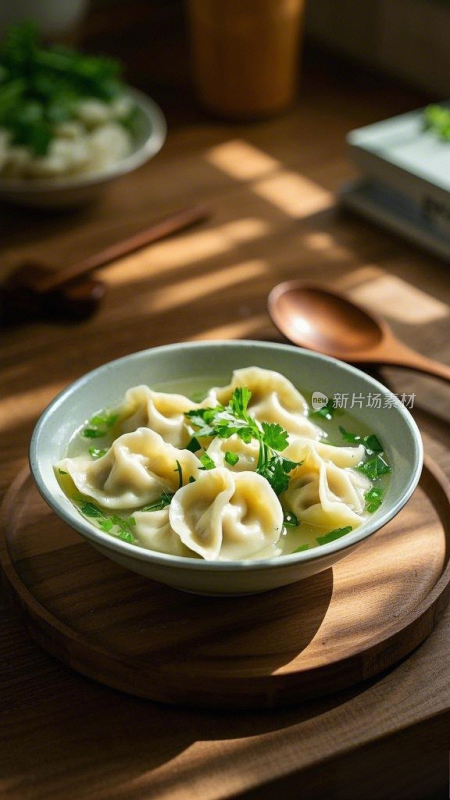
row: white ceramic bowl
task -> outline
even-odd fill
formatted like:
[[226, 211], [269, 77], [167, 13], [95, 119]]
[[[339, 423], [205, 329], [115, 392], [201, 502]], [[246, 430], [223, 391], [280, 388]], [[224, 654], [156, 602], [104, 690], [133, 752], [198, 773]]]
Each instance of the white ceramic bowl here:
[[338, 392], [361, 394], [380, 393], [382, 398], [390, 394], [385, 387], [359, 370], [340, 361], [292, 346], [253, 341], [206, 342], [175, 344], [134, 353], [101, 366], [77, 380], [58, 395], [42, 414], [33, 433], [30, 448], [31, 470], [39, 490], [46, 501], [57, 514], [104, 555], [126, 568], [171, 586], [196, 593], [230, 595], [261, 592], [295, 582], [330, 567], [353, 550], [398, 513], [411, 495], [420, 477], [423, 455], [421, 438], [414, 420], [402, 404], [375, 409], [364, 407], [356, 412], [357, 421], [370, 427], [383, 442], [388, 460], [393, 469], [384, 501], [380, 509], [364, 524], [342, 538], [313, 549], [268, 560], [250, 560], [238, 562], [211, 562], [153, 552], [112, 537], [93, 526], [76, 509], [63, 492], [55, 476], [54, 466], [63, 456], [72, 433], [98, 410], [119, 403], [129, 387], [144, 383], [153, 386], [176, 379], [220, 377], [223, 385], [227, 384], [234, 369], [252, 365], [275, 370], [283, 374], [303, 390], [320, 391], [331, 397]]
[[162, 111], [154, 101], [138, 90], [129, 88], [127, 92], [136, 103], [137, 111], [133, 126], [133, 134], [134, 144], [131, 153], [116, 163], [103, 170], [92, 173], [52, 179], [24, 179], [0, 178], [0, 200], [19, 205], [38, 208], [61, 209], [80, 206], [97, 198], [112, 181], [136, 169], [153, 157], [162, 147], [166, 137], [166, 122]]

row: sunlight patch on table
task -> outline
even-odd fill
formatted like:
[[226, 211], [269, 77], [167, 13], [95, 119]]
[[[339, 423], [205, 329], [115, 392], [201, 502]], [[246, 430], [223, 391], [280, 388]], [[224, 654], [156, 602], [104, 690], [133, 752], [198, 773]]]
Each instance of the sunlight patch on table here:
[[399, 322], [410, 324], [425, 324], [438, 321], [449, 316], [449, 309], [447, 305], [431, 295], [393, 275], [384, 273], [367, 282], [362, 283], [350, 290], [350, 294], [354, 300], [368, 306], [379, 313]]
[[11, 396], [0, 401], [0, 430], [7, 430], [24, 423], [31, 419], [36, 418], [46, 406], [65, 386], [67, 382], [57, 382], [37, 388], [33, 387], [30, 391], [22, 392]]
[[302, 175], [294, 172], [283, 171], [259, 181], [252, 186], [252, 190], [259, 196], [273, 204], [287, 215], [297, 218], [305, 217], [331, 207], [334, 202], [334, 194], [324, 189], [318, 184]]
[[235, 139], [217, 146], [206, 152], [205, 159], [232, 177], [244, 181], [254, 180], [270, 172], [275, 170], [281, 166], [280, 162], [246, 141]]
[[222, 267], [206, 274], [200, 275], [153, 292], [147, 299], [146, 308], [148, 312], [154, 311], [158, 313], [184, 306], [189, 303], [241, 284], [257, 279], [268, 272], [269, 266], [268, 262], [255, 260], [227, 267]]
[[325, 252], [328, 258], [334, 260], [339, 260], [353, 255], [351, 251], [338, 243], [333, 235], [325, 231], [313, 231], [313, 232], [305, 234], [302, 240], [306, 247], [316, 252]]
[[241, 245], [267, 235], [272, 230], [269, 223], [261, 219], [248, 217], [231, 222], [207, 230], [197, 231], [167, 240], [123, 259], [114, 266], [108, 268], [105, 277], [111, 285], [118, 285], [140, 280], [145, 276], [154, 272], [159, 273], [161, 269], [176, 269], [232, 251], [237, 247]]
[[266, 314], [259, 314], [247, 319], [237, 321], [205, 330], [200, 333], [195, 334], [186, 338], [190, 341], [207, 340], [212, 339], [217, 340], [240, 339], [250, 336], [258, 331], [265, 325], [267, 325], [267, 318]]

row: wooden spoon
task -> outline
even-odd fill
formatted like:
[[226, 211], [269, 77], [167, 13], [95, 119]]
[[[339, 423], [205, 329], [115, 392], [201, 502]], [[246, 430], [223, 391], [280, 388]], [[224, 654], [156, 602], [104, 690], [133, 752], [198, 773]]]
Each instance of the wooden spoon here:
[[396, 339], [389, 326], [383, 319], [355, 304], [343, 295], [324, 288], [320, 285], [299, 280], [280, 283], [271, 292], [268, 299], [269, 313], [276, 326], [293, 343], [352, 363], [370, 363], [411, 368], [450, 382], [450, 367], [423, 356]]

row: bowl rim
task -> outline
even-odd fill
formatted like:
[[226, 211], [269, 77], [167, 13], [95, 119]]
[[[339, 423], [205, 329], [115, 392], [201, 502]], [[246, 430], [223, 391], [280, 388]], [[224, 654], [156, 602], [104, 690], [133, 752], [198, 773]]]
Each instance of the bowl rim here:
[[89, 371], [60, 391], [42, 412], [33, 431], [29, 448], [29, 463], [31, 472], [40, 494], [53, 511], [69, 525], [99, 547], [103, 546], [129, 557], [164, 567], [217, 572], [266, 571], [276, 567], [285, 568], [320, 560], [354, 547], [362, 542], [393, 519], [409, 500], [419, 481], [423, 465], [423, 443], [417, 424], [407, 408], [398, 400], [393, 405], [403, 418], [410, 432], [414, 450], [414, 467], [409, 474], [404, 492], [389, 509], [363, 523], [351, 532], [340, 538], [312, 549], [265, 559], [252, 559], [213, 561], [162, 553], [128, 543], [98, 529], [79, 513], [66, 497], [67, 502], [75, 513], [73, 517], [66, 513], [66, 509], [50, 491], [39, 467], [39, 450], [41, 436], [54, 411], [75, 391], [99, 375], [118, 367], [125, 362], [145, 357], [153, 353], [163, 354], [182, 349], [196, 350], [234, 346], [240, 349], [261, 348], [282, 352], [289, 351], [311, 359], [333, 364], [358, 378], [362, 377], [379, 393], [392, 395], [391, 391], [376, 379], [354, 366], [335, 358], [292, 345], [254, 340], [200, 340], [192, 342], [182, 342], [143, 349], [109, 361]]
[[152, 127], [148, 137], [142, 144], [122, 159], [103, 170], [58, 178], [38, 178], [34, 179], [0, 177], [0, 193], [6, 192], [19, 195], [26, 193], [54, 193], [64, 190], [83, 188], [103, 184], [132, 171], [147, 161], [161, 149], [166, 139], [167, 133], [167, 124], [165, 116], [157, 103], [143, 92], [131, 86], [127, 86], [124, 93], [132, 98], [150, 122]]

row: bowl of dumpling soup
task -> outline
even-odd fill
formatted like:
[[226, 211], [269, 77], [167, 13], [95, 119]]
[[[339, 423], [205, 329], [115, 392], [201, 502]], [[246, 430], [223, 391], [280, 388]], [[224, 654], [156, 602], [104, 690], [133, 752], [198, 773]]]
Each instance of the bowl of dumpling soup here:
[[[30, 446], [30, 465], [37, 487], [53, 511], [107, 557], [130, 570], [184, 591], [212, 595], [236, 595], [262, 592], [298, 581], [332, 566], [387, 523], [407, 502], [419, 480], [423, 458], [420, 434], [410, 413], [384, 386], [356, 368], [325, 356], [286, 345], [252, 341], [212, 341], [169, 345], [135, 353], [111, 362], [79, 378], [52, 401], [37, 423]], [[352, 409], [344, 407], [343, 397], [359, 399]]]

